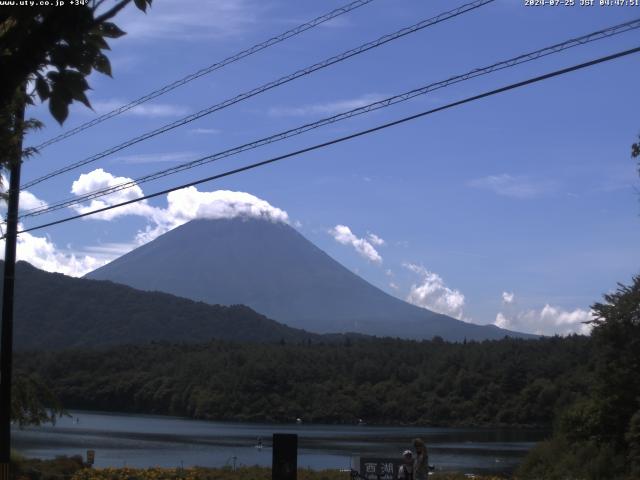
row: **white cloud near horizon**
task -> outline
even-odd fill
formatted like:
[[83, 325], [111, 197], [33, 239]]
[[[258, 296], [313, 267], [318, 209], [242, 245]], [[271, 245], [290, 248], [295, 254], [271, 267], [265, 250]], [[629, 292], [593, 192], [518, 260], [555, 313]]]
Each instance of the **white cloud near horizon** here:
[[[23, 233], [18, 236], [16, 256], [18, 261], [25, 261], [38, 268], [50, 272], [57, 272], [76, 277], [81, 276], [107, 263], [108, 260], [99, 258], [89, 255], [78, 255], [72, 252], [66, 252], [60, 249], [47, 237], [40, 237], [27, 233]], [[0, 243], [0, 258], [4, 259], [4, 239]], [[19, 229], [24, 228], [20, 224]]]
[[[17, 261], [26, 261], [36, 267], [46, 271], [63, 273], [68, 275], [79, 276], [101, 266], [107, 262], [88, 255], [78, 255], [60, 250], [48, 237], [41, 237], [28, 233], [22, 233], [17, 238], [16, 255]], [[28, 191], [24, 190], [20, 192], [19, 206], [20, 211], [24, 211], [47, 206], [47, 203]], [[5, 241], [0, 239], [0, 258], [4, 260], [5, 248]], [[8, 181], [3, 174], [2, 183], [2, 191], [6, 191]], [[0, 208], [3, 215], [7, 204], [3, 201]], [[20, 223], [17, 228], [21, 230], [25, 227]]]
[[370, 93], [355, 98], [328, 102], [315, 104], [305, 105], [297, 107], [271, 107], [268, 111], [269, 115], [275, 117], [298, 117], [318, 115], [332, 115], [355, 109], [386, 98], [386, 96], [380, 94]]
[[425, 267], [410, 263], [405, 263], [403, 266], [420, 277], [420, 283], [415, 283], [410, 287], [410, 291], [405, 300], [414, 305], [431, 310], [435, 312], [451, 316], [458, 319], [463, 319], [463, 309], [465, 301], [464, 295], [458, 290], [452, 289], [447, 286], [439, 275], [426, 269]]
[[467, 184], [468, 186], [491, 191], [498, 195], [520, 199], [529, 199], [538, 197], [551, 192], [554, 188], [554, 183], [550, 181], [538, 180], [534, 180], [524, 176], [514, 176], [507, 174], [501, 174], [499, 175], [491, 175], [471, 180]]
[[532, 309], [512, 314], [499, 312], [494, 323], [498, 327], [527, 333], [531, 333], [541, 335], [567, 335], [575, 333], [580, 334], [587, 335], [591, 332], [592, 326], [584, 323], [593, 320], [593, 312], [579, 308], [569, 311], [560, 307], [556, 307], [546, 304], [541, 310]]
[[[381, 264], [383, 261], [382, 257], [373, 245], [370, 240], [364, 238], [360, 238], [355, 235], [348, 226], [342, 225], [336, 225], [327, 232], [339, 243], [345, 245], [351, 245], [360, 255], [368, 260], [377, 264]], [[385, 242], [374, 234], [369, 234], [369, 238], [371, 235], [383, 243], [378, 243], [379, 246]]]
[[505, 291], [505, 292], [502, 293], [502, 300], [503, 304], [512, 304], [515, 300], [515, 295], [512, 291], [511, 293]]

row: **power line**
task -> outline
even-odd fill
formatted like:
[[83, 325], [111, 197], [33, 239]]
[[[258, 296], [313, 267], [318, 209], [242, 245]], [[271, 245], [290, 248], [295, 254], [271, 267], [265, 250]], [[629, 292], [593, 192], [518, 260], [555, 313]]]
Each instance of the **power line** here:
[[310, 29], [374, 1], [375, 0], [356, 0], [285, 32], [237, 53], [220, 61], [210, 65], [162, 87], [128, 103], [52, 138], [34, 147], [39, 150], [72, 136], [129, 110], [148, 101], [156, 98], [166, 93], [182, 86], [194, 80], [224, 67], [302, 33]]
[[476, 9], [496, 0], [476, 0], [461, 6], [392, 33], [383, 36], [373, 41], [366, 43], [337, 55], [263, 85], [187, 116], [181, 119], [141, 135], [94, 155], [51, 172], [22, 185], [21, 189], [28, 188], [51, 178], [96, 161], [131, 146], [206, 116], [269, 90], [297, 79], [329, 66], [383, 45], [392, 41]]
[[262, 161], [170, 188], [134, 199], [69, 217], [21, 230], [18, 234], [25, 233], [60, 224], [73, 220], [93, 215], [124, 206], [164, 195], [174, 191], [208, 182], [260, 167], [286, 159], [366, 135], [395, 126], [432, 114], [468, 103], [555, 77], [629, 55], [640, 52], [640, 46], [623, 51], [576, 65], [558, 70], [473, 96], [432, 109], [345, 136]]
[[390, 106], [451, 85], [493, 72], [525, 63], [581, 45], [636, 29], [640, 27], [640, 18], [603, 29], [506, 60], [440, 81], [360, 107], [285, 131], [229, 149], [125, 182], [51, 204], [24, 211], [20, 218], [35, 216], [52, 212], [70, 206], [80, 204], [86, 201], [98, 198], [144, 183], [225, 158], [272, 143], [296, 136], [311, 130], [359, 115]]

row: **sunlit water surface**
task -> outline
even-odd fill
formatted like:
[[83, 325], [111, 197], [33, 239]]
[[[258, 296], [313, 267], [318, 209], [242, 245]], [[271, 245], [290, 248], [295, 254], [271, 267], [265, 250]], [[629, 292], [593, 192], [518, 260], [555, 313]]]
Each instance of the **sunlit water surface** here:
[[[271, 465], [271, 437], [273, 433], [296, 433], [299, 437], [298, 467], [317, 469], [349, 468], [358, 465], [358, 457], [398, 457], [404, 449], [411, 448], [411, 440], [416, 437], [422, 437], [428, 445], [431, 463], [439, 470], [473, 473], [507, 473], [513, 470], [536, 442], [542, 440], [547, 432], [536, 430], [510, 429], [466, 429], [349, 425], [273, 424], [210, 422], [170, 417], [116, 414], [76, 411], [52, 425], [13, 430], [14, 448], [26, 456], [46, 459], [61, 455], [85, 455], [87, 449], [95, 449], [95, 465], [99, 467], [112, 466], [161, 467], [194, 466]], [[264, 447], [257, 447], [260, 438]]]

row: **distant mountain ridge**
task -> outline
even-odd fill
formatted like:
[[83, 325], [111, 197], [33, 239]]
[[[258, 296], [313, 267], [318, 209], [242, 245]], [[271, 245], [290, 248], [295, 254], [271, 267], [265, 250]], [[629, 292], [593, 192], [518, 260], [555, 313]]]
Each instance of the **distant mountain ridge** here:
[[[288, 343], [341, 341], [340, 336], [322, 336], [286, 326], [271, 320], [243, 305], [227, 306], [211, 305], [158, 292], [145, 292], [110, 282], [69, 277], [61, 274], [44, 272], [25, 262], [17, 262], [16, 271], [14, 342], [16, 350], [54, 350], [83, 347], [93, 348], [129, 344], [146, 344], [150, 342], [199, 343], [214, 339], [241, 342], [258, 342], [273, 343], [283, 341]], [[0, 269], [4, 262], [0, 261]]]
[[384, 292], [345, 268], [287, 224], [257, 219], [236, 218], [213, 220], [193, 220], [171, 231], [88, 274], [86, 278], [111, 281], [147, 291], [161, 291], [211, 304], [243, 304], [289, 326], [319, 333], [348, 332], [416, 339], [429, 339], [437, 335], [450, 341], [497, 339], [509, 336], [530, 338], [534, 336], [501, 329], [492, 325], [483, 326], [464, 322], [407, 303]]

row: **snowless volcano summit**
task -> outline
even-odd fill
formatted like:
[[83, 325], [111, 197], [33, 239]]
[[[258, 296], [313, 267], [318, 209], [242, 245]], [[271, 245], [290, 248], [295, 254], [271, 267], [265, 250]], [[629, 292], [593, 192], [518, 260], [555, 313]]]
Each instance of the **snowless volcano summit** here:
[[89, 279], [108, 280], [142, 290], [164, 292], [212, 304], [234, 305], [243, 304], [273, 319], [293, 327], [319, 333], [355, 332], [374, 335], [418, 339], [430, 339], [436, 335], [450, 341], [498, 339], [507, 335], [521, 337], [530, 336], [494, 327], [471, 324], [409, 304], [382, 291], [341, 265], [286, 223], [254, 218], [237, 217], [232, 219], [194, 220], [176, 228], [87, 275]]

